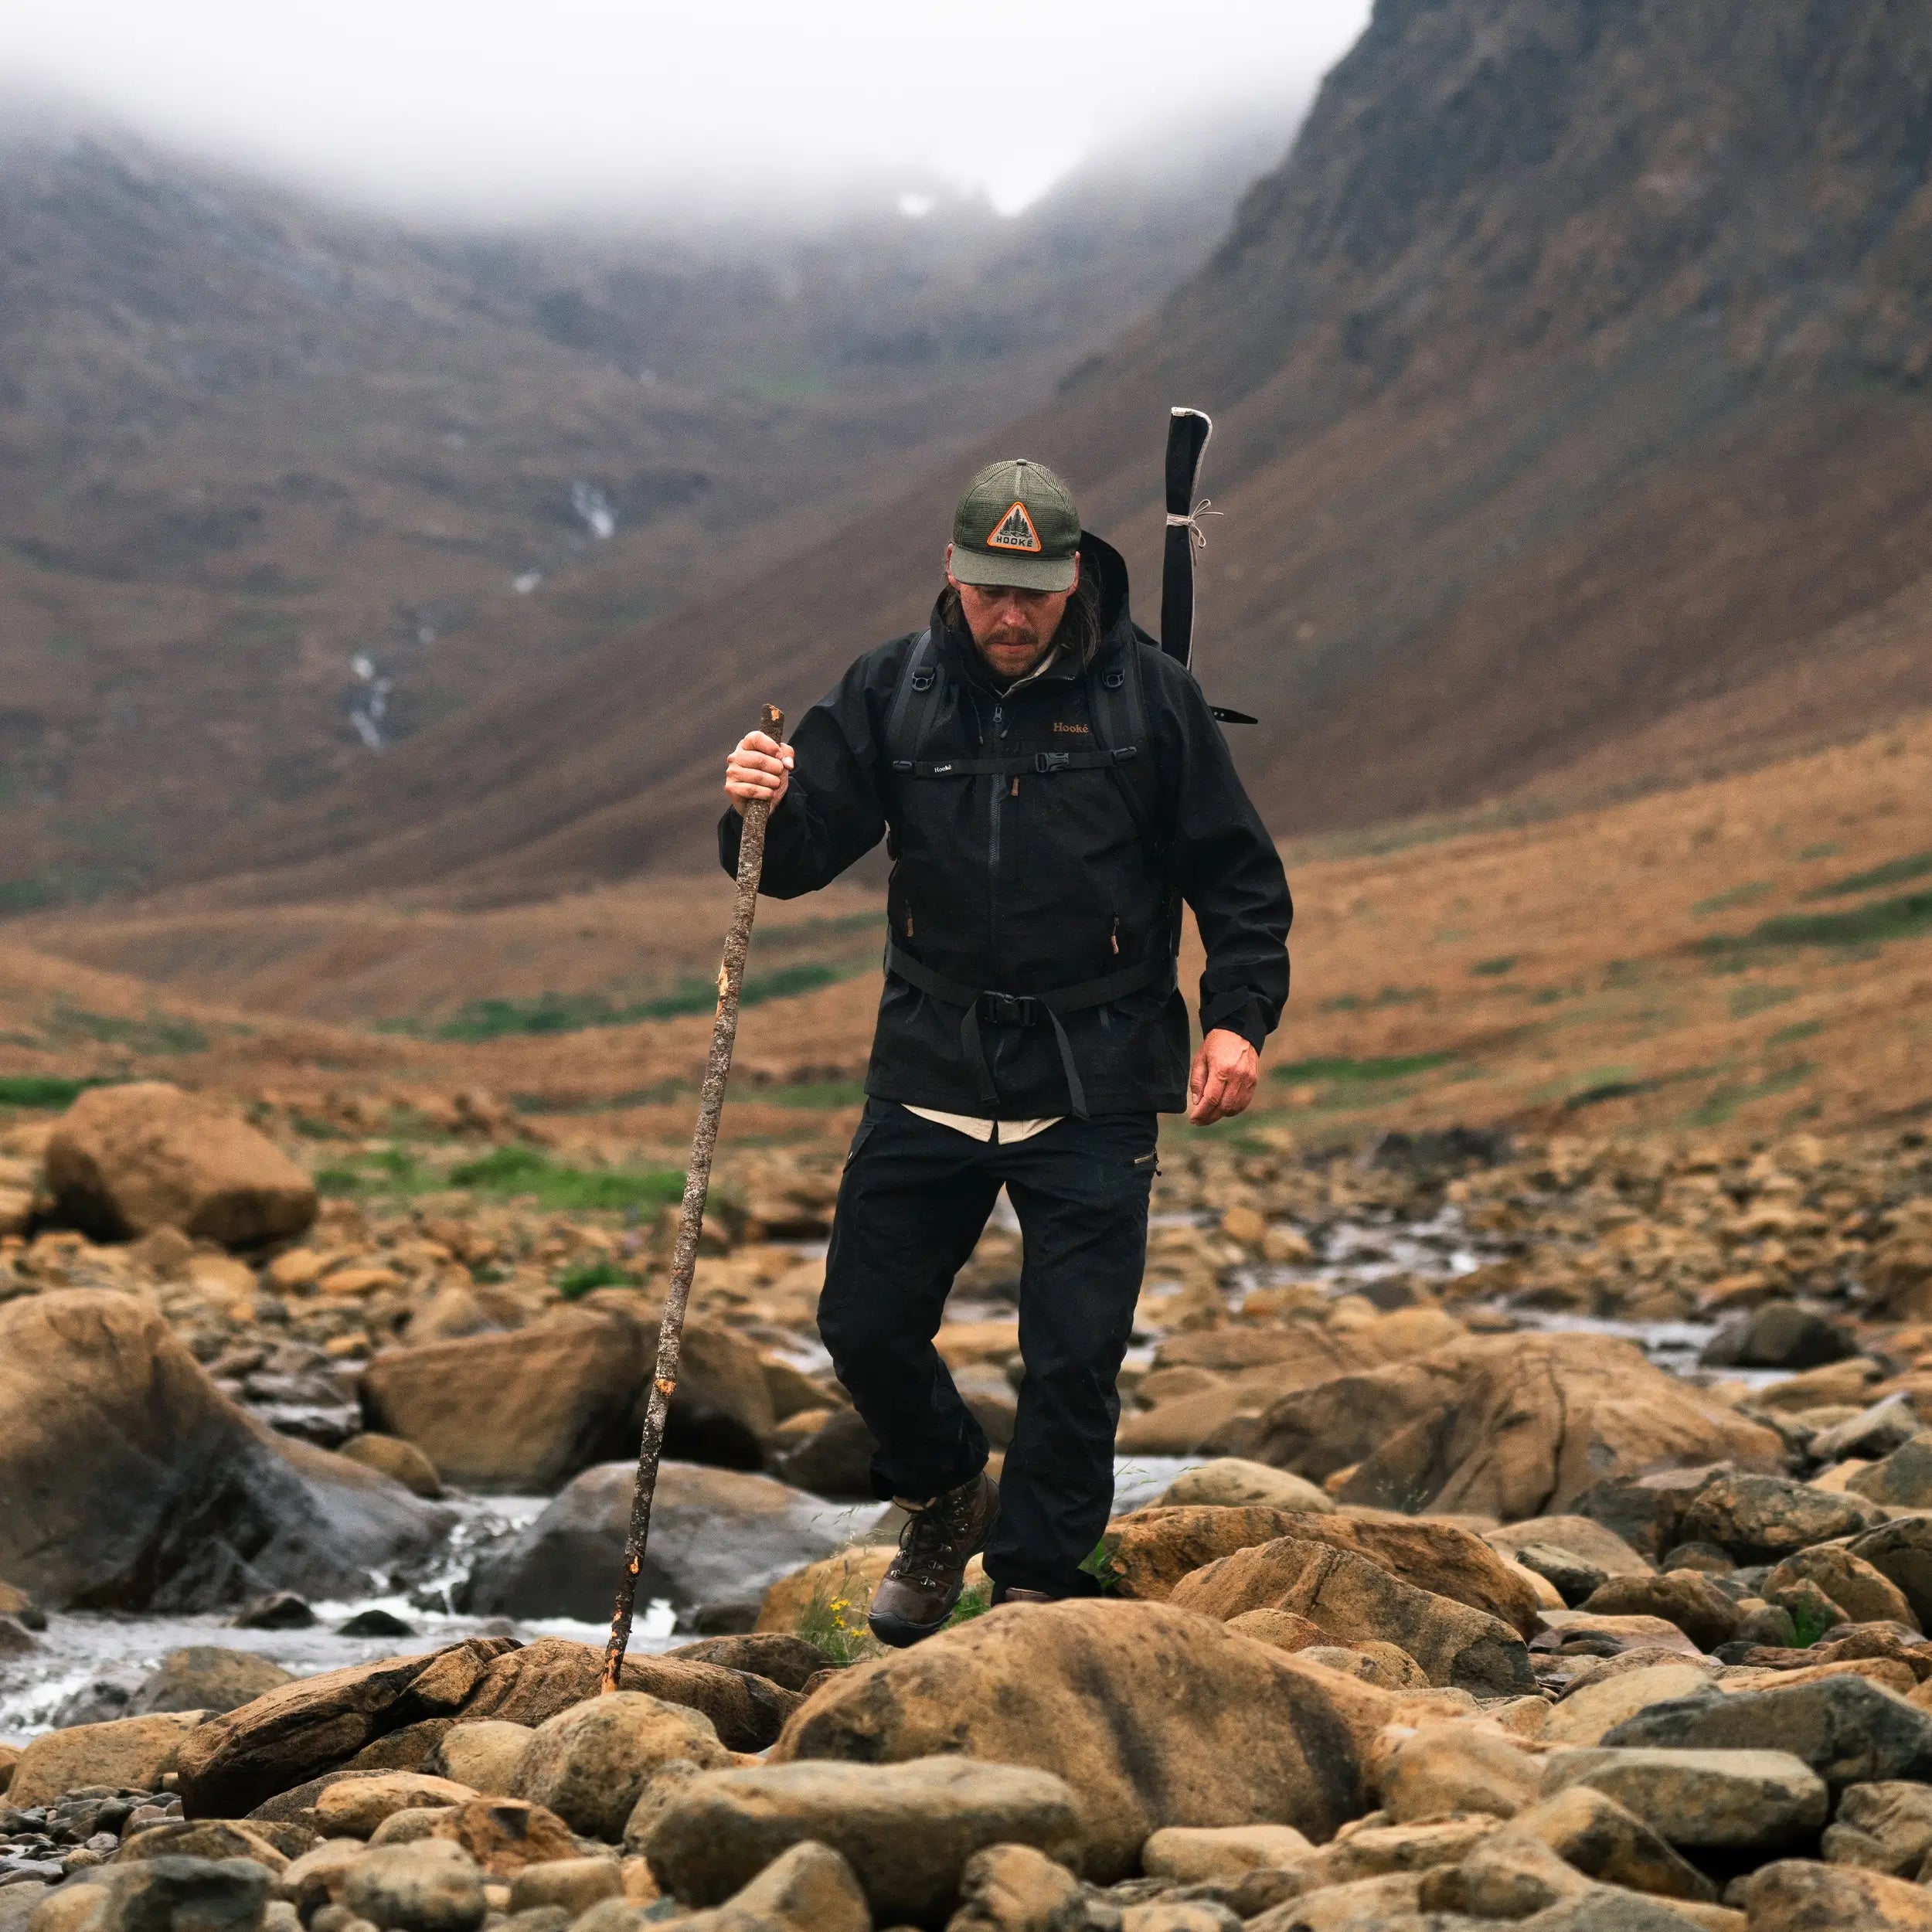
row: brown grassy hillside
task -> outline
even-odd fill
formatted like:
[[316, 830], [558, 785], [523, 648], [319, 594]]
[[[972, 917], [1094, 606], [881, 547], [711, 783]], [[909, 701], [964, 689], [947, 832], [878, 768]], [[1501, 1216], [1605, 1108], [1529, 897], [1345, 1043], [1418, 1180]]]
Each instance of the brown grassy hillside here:
[[[1826, 8], [1811, 1], [1383, 0], [1367, 35], [1332, 76], [1290, 160], [1250, 192], [1222, 250], [1153, 324], [1077, 373], [1053, 404], [981, 445], [1024, 447], [1077, 479], [1089, 522], [1124, 545], [1152, 609], [1158, 450], [1166, 405], [1184, 400], [1217, 412], [1209, 483], [1218, 508], [1202, 600], [1201, 666], [1214, 695], [1264, 716], [1240, 753], [1273, 826], [1288, 837], [1568, 784], [1633, 788], [1842, 738], [1932, 699], [1932, 659], [1920, 620], [1932, 492], [1932, 413], [1920, 384], [1932, 315], [1923, 281], [1932, 21], [1919, 9]], [[824, 689], [854, 651], [916, 620], [928, 596], [959, 464], [872, 515], [659, 628], [641, 628], [426, 733], [367, 783], [208, 856], [211, 867], [269, 866], [236, 891], [251, 900], [353, 890], [369, 870], [475, 900], [513, 899], [705, 860], [716, 757], [767, 697], [794, 710]]]

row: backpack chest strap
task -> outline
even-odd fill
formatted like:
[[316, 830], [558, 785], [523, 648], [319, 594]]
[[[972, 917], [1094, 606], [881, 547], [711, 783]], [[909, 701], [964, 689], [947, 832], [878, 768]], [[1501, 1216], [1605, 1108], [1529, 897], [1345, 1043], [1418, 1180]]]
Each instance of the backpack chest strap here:
[[1113, 768], [1138, 756], [1138, 747], [1126, 745], [1113, 750], [1039, 751], [991, 757], [964, 757], [938, 760], [894, 760], [889, 767], [894, 775], [925, 779], [992, 775], [1050, 774], [1063, 772]]

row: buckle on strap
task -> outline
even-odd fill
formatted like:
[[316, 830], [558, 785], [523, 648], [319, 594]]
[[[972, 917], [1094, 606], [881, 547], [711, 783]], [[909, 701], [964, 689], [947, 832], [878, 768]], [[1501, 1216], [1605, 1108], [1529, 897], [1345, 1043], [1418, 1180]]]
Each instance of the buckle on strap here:
[[1036, 753], [1035, 758], [1035, 769], [1037, 773], [1044, 774], [1072, 769], [1073, 754], [1068, 752], [1043, 751]]
[[1015, 996], [994, 992], [982, 992], [978, 1003], [981, 1017], [988, 1025], [1030, 1027], [1039, 1023], [1039, 1008], [1038, 1001], [1032, 996]]

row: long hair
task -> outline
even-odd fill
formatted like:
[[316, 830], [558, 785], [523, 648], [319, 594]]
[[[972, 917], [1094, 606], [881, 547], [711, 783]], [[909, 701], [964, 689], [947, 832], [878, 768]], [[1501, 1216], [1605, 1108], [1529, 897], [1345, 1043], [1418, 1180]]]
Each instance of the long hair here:
[[[1053, 641], [1053, 647], [1075, 655], [1083, 666], [1090, 663], [1102, 641], [1100, 595], [1097, 572], [1083, 570], [1080, 583], [1069, 600]], [[957, 590], [949, 582], [941, 593], [939, 609], [943, 622], [964, 637], [971, 637]]]

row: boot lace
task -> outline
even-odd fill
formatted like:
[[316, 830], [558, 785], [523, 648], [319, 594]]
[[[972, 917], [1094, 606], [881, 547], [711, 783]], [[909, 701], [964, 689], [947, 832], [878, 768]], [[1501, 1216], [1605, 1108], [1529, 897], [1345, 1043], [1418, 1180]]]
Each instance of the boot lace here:
[[969, 1535], [978, 1485], [970, 1484], [937, 1498], [910, 1515], [900, 1532], [899, 1570], [906, 1580], [926, 1587], [936, 1585], [961, 1566], [960, 1550]]

